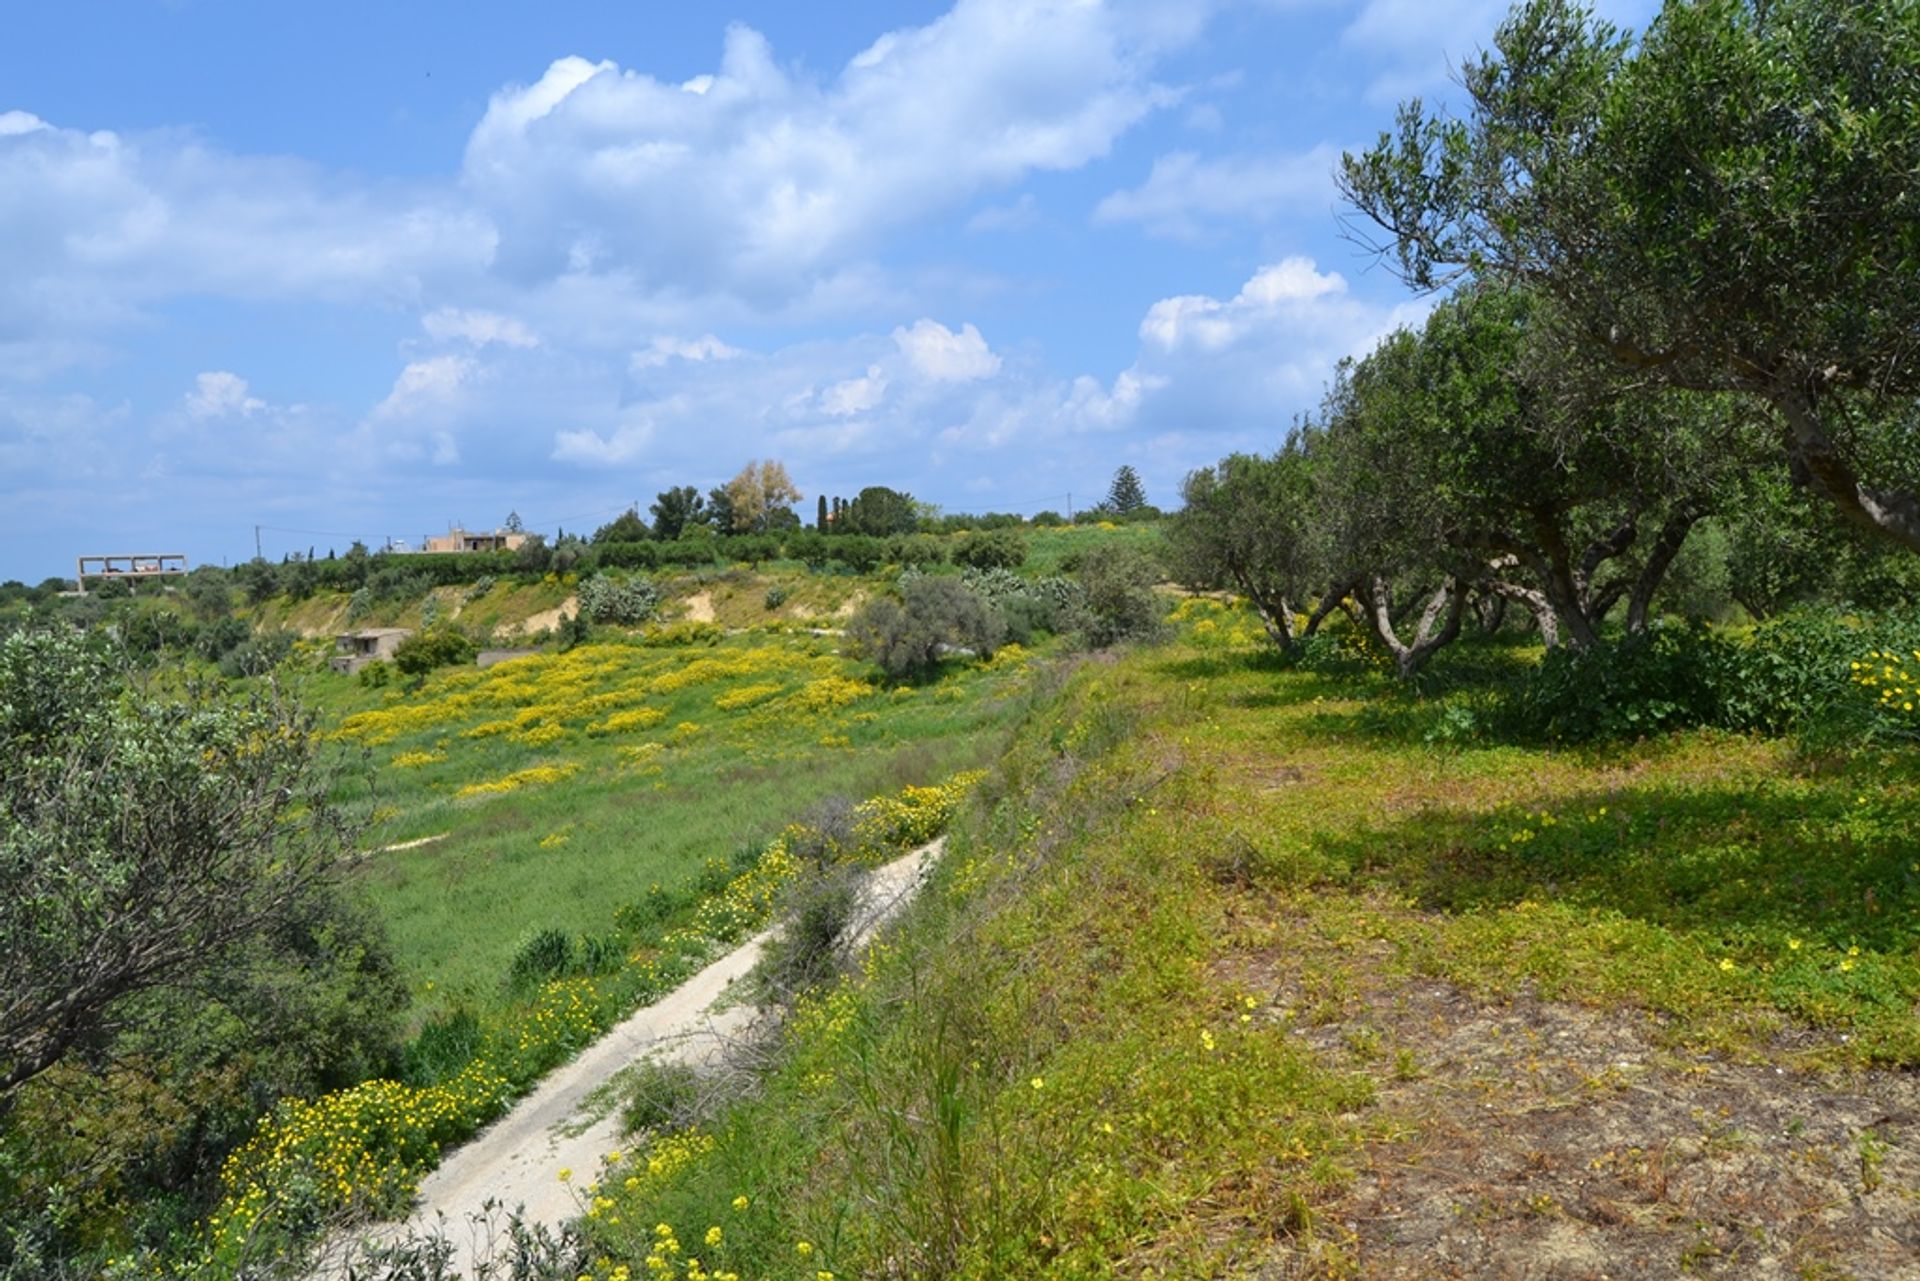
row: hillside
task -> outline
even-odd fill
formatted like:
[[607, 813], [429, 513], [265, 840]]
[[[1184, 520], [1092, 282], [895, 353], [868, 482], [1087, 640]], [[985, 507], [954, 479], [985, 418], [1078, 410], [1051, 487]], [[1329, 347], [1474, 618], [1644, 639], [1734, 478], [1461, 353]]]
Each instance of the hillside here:
[[596, 1275], [862, 1276], [1907, 1276], [1920, 1238], [1920, 1039], [1913, 1016], [1920, 974], [1910, 937], [1920, 904], [1911, 759], [1806, 757], [1786, 742], [1697, 730], [1602, 751], [1422, 743], [1419, 705], [1377, 676], [1279, 670], [1255, 644], [1250, 619], [1195, 604], [1181, 644], [1083, 663], [1055, 701], [1035, 712], [958, 823], [931, 895], [862, 971], [803, 1009], [764, 1091], [655, 1134], [583, 1192]]

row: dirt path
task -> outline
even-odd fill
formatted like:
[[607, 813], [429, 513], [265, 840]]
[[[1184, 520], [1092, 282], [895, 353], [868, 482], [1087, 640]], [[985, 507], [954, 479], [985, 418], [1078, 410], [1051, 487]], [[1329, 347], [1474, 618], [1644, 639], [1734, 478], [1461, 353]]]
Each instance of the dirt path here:
[[[463, 1273], [477, 1252], [472, 1224], [491, 1201], [504, 1208], [521, 1207], [524, 1220], [556, 1227], [580, 1214], [575, 1187], [594, 1179], [608, 1154], [622, 1147], [618, 1108], [596, 1117], [591, 1096], [623, 1069], [643, 1059], [700, 1066], [714, 1062], [755, 1017], [752, 1007], [739, 1003], [717, 1010], [732, 983], [750, 972], [770, 934], [763, 933], [712, 963], [663, 999], [634, 1013], [569, 1063], [552, 1072], [505, 1116], [451, 1155], [422, 1182], [417, 1209], [407, 1222], [377, 1226], [362, 1237], [388, 1241], [444, 1229], [453, 1245], [455, 1266]], [[857, 938], [869, 934], [914, 896], [943, 844], [942, 838], [872, 872]], [[561, 1170], [571, 1171], [571, 1181], [562, 1181]]]

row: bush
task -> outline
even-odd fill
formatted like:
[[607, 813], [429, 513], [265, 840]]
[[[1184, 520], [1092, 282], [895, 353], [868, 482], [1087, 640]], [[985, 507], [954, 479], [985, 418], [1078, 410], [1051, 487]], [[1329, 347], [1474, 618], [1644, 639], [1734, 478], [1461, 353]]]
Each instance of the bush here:
[[1000, 529], [982, 533], [971, 534], [962, 539], [953, 551], [952, 558], [955, 564], [976, 569], [1015, 568], [1024, 563], [1027, 551], [1025, 539], [1018, 533], [1010, 529]]
[[673, 1132], [683, 1129], [701, 1119], [703, 1091], [701, 1078], [696, 1068], [684, 1063], [664, 1063], [648, 1060], [635, 1065], [625, 1086], [625, 1099], [620, 1108], [624, 1129], [629, 1134]]
[[786, 1003], [838, 976], [845, 961], [849, 937], [859, 909], [865, 873], [855, 865], [836, 864], [816, 867], [791, 881], [784, 896], [782, 928], [767, 944], [753, 974], [754, 991], [760, 1004]]
[[1638, 736], [1720, 721], [1719, 677], [1729, 666], [1726, 643], [1700, 626], [1657, 626], [1644, 633], [1582, 651], [1562, 647], [1549, 652], [1513, 702], [1519, 729], [1526, 735], [1565, 743]]
[[402, 1080], [417, 1087], [434, 1085], [451, 1078], [476, 1057], [483, 1045], [484, 1033], [478, 1018], [462, 1005], [448, 1014], [429, 1018], [402, 1052]]
[[358, 673], [358, 682], [362, 687], [372, 689], [383, 688], [389, 683], [392, 673], [392, 666], [384, 660], [375, 659], [363, 666]]
[[394, 651], [394, 664], [404, 675], [420, 677], [440, 667], [463, 665], [472, 662], [477, 651], [472, 641], [462, 633], [448, 625], [417, 632], [402, 639]]
[[775, 584], [767, 588], [764, 597], [764, 606], [767, 611], [773, 611], [782, 607], [788, 598], [788, 591], [783, 585]]
[[223, 655], [219, 664], [222, 674], [231, 679], [264, 675], [286, 658], [297, 638], [292, 632], [274, 631], [249, 637]]
[[868, 573], [881, 564], [886, 555], [886, 543], [882, 540], [862, 535], [850, 535], [833, 536], [827, 540], [829, 557], [857, 573]]
[[946, 545], [936, 536], [922, 534], [909, 534], [888, 539], [887, 554], [889, 561], [903, 566], [920, 567], [938, 566], [946, 563], [948, 558]]
[[849, 623], [848, 636], [854, 652], [876, 663], [890, 677], [899, 678], [930, 673], [948, 647], [962, 647], [982, 656], [990, 655], [1005, 639], [1006, 625], [1001, 613], [953, 578], [903, 574], [900, 602], [884, 596], [871, 602]]
[[531, 933], [524, 937], [517, 948], [509, 968], [508, 982], [515, 988], [526, 988], [547, 980], [564, 976], [575, 966], [575, 951], [572, 937], [562, 930], [552, 926]]
[[1161, 572], [1157, 562], [1136, 548], [1105, 544], [1088, 549], [1079, 560], [1079, 581], [1085, 597], [1086, 620], [1085, 627], [1088, 642], [1100, 648], [1124, 640], [1148, 640], [1162, 630], [1164, 608], [1153, 587]]
[[636, 578], [620, 582], [605, 576], [596, 576], [581, 582], [578, 592], [580, 614], [594, 622], [633, 625], [645, 622], [653, 617], [659, 604], [659, 592], [649, 580]]
[[229, 652], [250, 638], [252, 629], [243, 621], [233, 617], [225, 617], [204, 625], [196, 638], [194, 647], [201, 657], [211, 662], [217, 662]]
[[662, 885], [654, 883], [641, 898], [618, 907], [614, 914], [614, 922], [617, 928], [636, 935], [665, 922], [691, 901], [683, 895], [677, 895], [665, 889]]

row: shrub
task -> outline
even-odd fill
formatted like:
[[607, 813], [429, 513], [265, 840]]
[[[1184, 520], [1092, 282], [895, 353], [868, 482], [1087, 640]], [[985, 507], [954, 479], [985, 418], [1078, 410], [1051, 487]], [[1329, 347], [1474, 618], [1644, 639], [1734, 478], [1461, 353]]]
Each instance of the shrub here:
[[614, 912], [615, 927], [633, 934], [638, 934], [669, 919], [690, 901], [683, 896], [676, 895], [655, 882], [641, 898], [623, 905]]
[[1583, 651], [1561, 648], [1549, 652], [1532, 678], [1527, 681], [1514, 705], [1522, 731], [1548, 740], [1573, 742], [1637, 736], [1715, 722], [1719, 720], [1718, 674], [1726, 668], [1725, 642], [1699, 626], [1658, 626], [1619, 642], [1598, 645]]
[[395, 647], [393, 664], [405, 675], [419, 677], [441, 667], [462, 665], [472, 662], [477, 651], [472, 641], [462, 633], [448, 625], [417, 632], [405, 638]]
[[196, 636], [194, 647], [201, 657], [211, 662], [217, 662], [230, 651], [249, 639], [252, 630], [243, 620], [232, 617], [225, 617], [204, 625]]
[[948, 558], [946, 545], [937, 537], [925, 534], [909, 534], [888, 539], [887, 554], [889, 561], [904, 566], [921, 567], [936, 566], [946, 563]]
[[844, 963], [851, 930], [859, 910], [864, 871], [853, 865], [833, 864], [813, 867], [790, 882], [783, 899], [783, 923], [779, 933], [769, 940], [753, 973], [753, 984], [757, 999], [763, 1005], [788, 1002], [837, 976]]
[[570, 973], [575, 964], [575, 951], [572, 936], [553, 926], [526, 934], [518, 945], [509, 968], [509, 985], [523, 988]]
[[639, 578], [620, 581], [601, 575], [587, 579], [580, 584], [578, 592], [580, 614], [594, 622], [633, 625], [645, 622], [654, 616], [659, 603], [659, 592], [649, 580]]
[[496, 584], [493, 575], [482, 575], [471, 584], [465, 593], [463, 598], [466, 603], [473, 603], [488, 595], [494, 588]]
[[625, 1131], [630, 1134], [667, 1132], [681, 1130], [701, 1119], [703, 1091], [701, 1078], [696, 1068], [684, 1063], [665, 1063], [648, 1060], [634, 1066], [626, 1084], [621, 1111]]
[[764, 608], [770, 612], [778, 609], [788, 600], [788, 591], [783, 585], [775, 584], [767, 588], [764, 597]]
[[429, 1018], [411, 1042], [402, 1050], [402, 1079], [408, 1084], [418, 1087], [434, 1085], [450, 1079], [475, 1058], [483, 1045], [484, 1035], [479, 1019], [464, 1005], [446, 1014]]
[[1018, 533], [1010, 529], [1002, 529], [968, 535], [954, 548], [952, 556], [954, 563], [975, 569], [1014, 568], [1024, 563], [1027, 551], [1025, 539]]
[[389, 683], [393, 669], [387, 661], [375, 659], [363, 666], [358, 673], [358, 682], [362, 687], [372, 689], [383, 688]]
[[1123, 640], [1152, 638], [1161, 630], [1164, 610], [1152, 586], [1159, 579], [1160, 567], [1140, 550], [1122, 545], [1105, 544], [1088, 549], [1079, 560], [1079, 581], [1085, 597], [1085, 630], [1089, 643], [1103, 647]]
[[887, 544], [882, 540], [862, 535], [850, 535], [832, 536], [827, 542], [829, 556], [857, 574], [871, 572], [884, 560]]
[[855, 652], [879, 665], [889, 676], [896, 678], [930, 672], [949, 647], [962, 647], [986, 657], [1003, 642], [1007, 628], [1001, 613], [953, 578], [903, 574], [900, 602], [884, 596], [869, 603], [849, 624], [848, 635]]
[[264, 675], [284, 660], [292, 649], [296, 637], [292, 632], [274, 631], [251, 636], [234, 647], [221, 657], [219, 665], [222, 674], [230, 678], [250, 677]]

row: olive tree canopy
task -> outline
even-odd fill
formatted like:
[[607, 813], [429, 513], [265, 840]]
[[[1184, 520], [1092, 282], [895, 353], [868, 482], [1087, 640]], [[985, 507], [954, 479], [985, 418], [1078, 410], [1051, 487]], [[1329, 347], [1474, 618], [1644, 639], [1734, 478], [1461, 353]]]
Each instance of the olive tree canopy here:
[[0, 641], [0, 887], [0, 1114], [17, 1088], [81, 1049], [101, 1052], [138, 1015], [140, 994], [191, 985], [307, 909], [352, 848], [353, 829], [329, 797], [334, 778], [321, 766], [308, 719], [267, 691], [242, 698], [130, 690], [99, 645], [65, 630], [28, 629]]
[[1920, 394], [1920, 100], [1920, 7], [1903, 0], [1670, 0], [1638, 41], [1571, 0], [1524, 0], [1496, 33], [1493, 49], [1463, 68], [1469, 112], [1454, 120], [1411, 101], [1372, 150], [1343, 160], [1343, 193], [1386, 237], [1382, 244], [1411, 285], [1436, 288], [1464, 275], [1524, 283], [1552, 298], [1572, 340], [1653, 385], [1755, 395], [1774, 408], [1778, 443], [1798, 480], [1856, 524], [1920, 550], [1920, 501], [1906, 443], [1863, 434], [1861, 402]]

